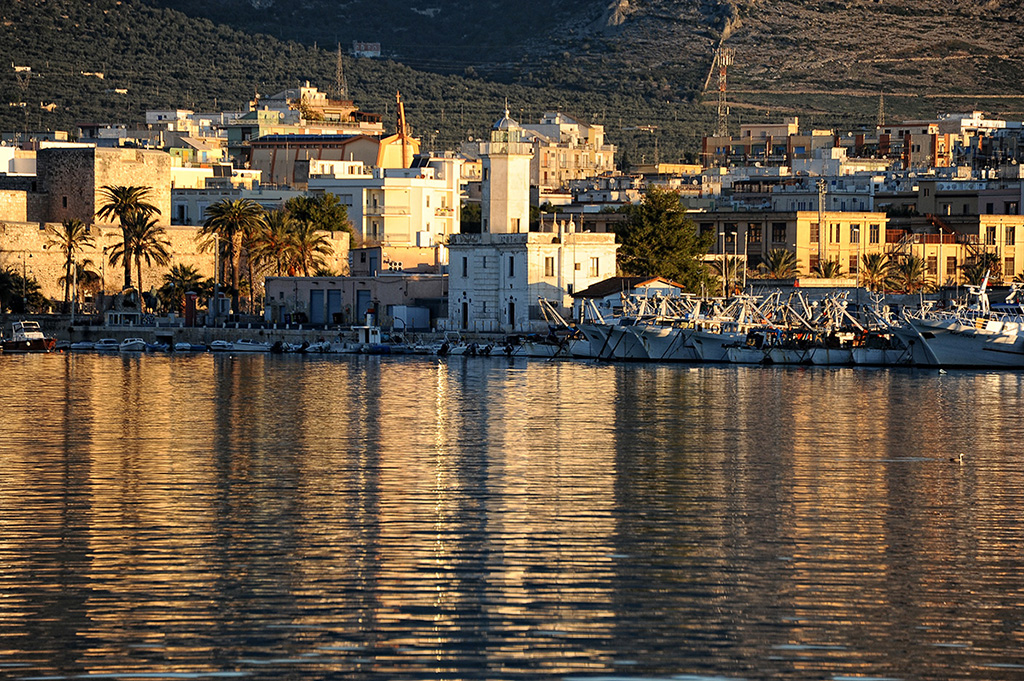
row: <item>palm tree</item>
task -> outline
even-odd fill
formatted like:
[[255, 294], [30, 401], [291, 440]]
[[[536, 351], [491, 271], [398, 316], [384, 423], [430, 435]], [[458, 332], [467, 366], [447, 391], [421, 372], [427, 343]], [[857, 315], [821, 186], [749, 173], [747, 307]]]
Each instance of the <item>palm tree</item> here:
[[77, 305], [79, 301], [79, 293], [84, 290], [92, 294], [98, 293], [101, 283], [101, 275], [91, 268], [95, 265], [91, 259], [85, 259], [74, 264], [75, 272], [74, 276], [66, 274], [58, 279], [58, 284], [67, 286], [73, 282], [77, 282], [77, 291], [75, 292], [74, 301]]
[[865, 287], [871, 291], [876, 291], [884, 289], [889, 273], [889, 262], [885, 253], [869, 253], [863, 255], [860, 276]]
[[291, 241], [294, 251], [295, 267], [302, 270], [303, 276], [310, 277], [310, 271], [327, 265], [325, 257], [333, 254], [333, 249], [328, 238], [312, 223], [304, 222], [297, 222], [292, 230]]
[[925, 259], [915, 255], [907, 255], [897, 261], [890, 263], [889, 271], [890, 275], [890, 281], [894, 287], [906, 293], [915, 293], [927, 287], [927, 269]]
[[842, 275], [842, 269], [838, 260], [833, 260], [829, 259], [818, 262], [811, 270], [812, 274], [820, 278], [835, 278]]
[[164, 283], [158, 291], [158, 297], [165, 309], [182, 312], [184, 308], [184, 294], [190, 291], [201, 293], [204, 286], [204, 279], [195, 267], [189, 265], [175, 264], [163, 277]]
[[209, 206], [206, 212], [208, 216], [198, 236], [206, 239], [206, 246], [222, 241], [226, 244], [225, 262], [229, 265], [232, 299], [232, 308], [237, 311], [239, 307], [239, 273], [241, 253], [245, 242], [251, 241], [250, 236], [256, 234], [263, 223], [264, 210], [260, 205], [249, 199], [228, 200], [224, 199]]
[[56, 247], [63, 254], [65, 261], [65, 274], [62, 278], [64, 286], [64, 307], [65, 311], [69, 310], [73, 278], [72, 274], [76, 253], [83, 250], [84, 246], [92, 246], [93, 242], [87, 225], [79, 219], [66, 219], [58, 226], [52, 224], [47, 226], [48, 239], [46, 245], [50, 247]]
[[989, 274], [991, 280], [1001, 277], [1001, 264], [997, 254], [989, 252], [983, 252], [976, 255], [973, 259], [962, 266], [965, 279], [968, 284], [977, 286], [981, 284], [986, 274]]
[[768, 277], [776, 279], [786, 279], [794, 276], [797, 272], [798, 263], [796, 256], [793, 252], [783, 249], [773, 249], [768, 252], [765, 261], [761, 264], [760, 268]]
[[142, 261], [144, 260], [147, 266], [153, 265], [164, 266], [170, 262], [170, 244], [165, 238], [166, 230], [157, 224], [156, 219], [149, 219], [140, 213], [135, 213], [130, 220], [129, 233], [131, 241], [131, 252], [134, 259], [138, 278], [138, 289], [141, 295], [142, 289]]
[[291, 268], [294, 258], [294, 243], [291, 235], [294, 228], [295, 222], [287, 211], [280, 210], [267, 213], [264, 218], [264, 224], [253, 241], [249, 253], [255, 262], [271, 266], [276, 276], [280, 277]]
[[742, 279], [743, 271], [743, 259], [739, 257], [733, 257], [727, 256], [724, 262], [720, 259], [714, 261], [713, 267], [720, 279], [724, 278], [727, 288], [731, 291], [736, 282]]
[[[127, 247], [128, 251], [120, 254], [118, 259], [123, 258], [125, 271], [124, 288], [131, 288], [131, 270], [132, 260], [131, 245], [126, 232], [126, 224], [136, 212], [147, 217], [161, 213], [160, 209], [147, 201], [151, 191], [151, 187], [132, 186], [104, 185], [101, 193], [104, 201], [95, 215], [102, 219], [109, 219], [116, 216], [122, 230], [122, 247]], [[110, 264], [117, 264], [111, 256]]]

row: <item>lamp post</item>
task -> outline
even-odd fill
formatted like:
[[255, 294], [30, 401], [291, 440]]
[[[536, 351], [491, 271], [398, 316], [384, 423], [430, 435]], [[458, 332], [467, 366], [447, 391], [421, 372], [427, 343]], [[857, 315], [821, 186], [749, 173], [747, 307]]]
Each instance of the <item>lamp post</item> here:
[[727, 269], [725, 243], [725, 232], [724, 228], [721, 232], [721, 242], [722, 264], [722, 286], [723, 298], [727, 297], [726, 291], [727, 283]]
[[734, 251], [733, 255], [735, 261], [737, 254], [738, 245], [737, 243], [738, 235], [738, 231], [734, 230], [734, 231], [729, 232], [733, 239]]

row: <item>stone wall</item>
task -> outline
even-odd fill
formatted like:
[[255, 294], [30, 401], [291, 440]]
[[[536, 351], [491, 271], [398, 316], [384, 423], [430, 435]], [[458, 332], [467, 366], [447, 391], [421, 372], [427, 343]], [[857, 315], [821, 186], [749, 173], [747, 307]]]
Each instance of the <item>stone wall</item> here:
[[6, 190], [0, 189], [0, 221], [24, 222], [28, 219], [27, 212], [27, 192], [16, 190]]
[[[48, 236], [45, 223], [17, 222], [4, 222], [0, 228], [0, 267], [16, 268], [19, 273], [24, 271], [39, 282], [43, 296], [58, 301], [63, 300], [63, 287], [57, 282], [64, 274], [63, 254], [47, 246]], [[196, 226], [165, 226], [165, 239], [170, 242], [171, 262], [167, 267], [146, 266], [143, 262], [143, 291], [161, 287], [164, 276], [174, 264], [195, 267], [204, 278], [214, 277], [214, 252], [202, 250], [197, 234], [200, 228]], [[121, 291], [124, 283], [123, 265], [110, 265], [107, 253], [122, 240], [120, 228], [114, 225], [93, 225], [89, 228], [93, 239], [93, 246], [85, 248], [78, 259], [92, 261], [91, 269], [101, 275], [107, 292]], [[336, 272], [347, 271], [348, 249], [348, 234], [344, 232], [327, 233], [335, 253], [329, 260], [329, 266]], [[133, 265], [133, 286], [138, 277]], [[48, 223], [58, 227], [60, 223]]]

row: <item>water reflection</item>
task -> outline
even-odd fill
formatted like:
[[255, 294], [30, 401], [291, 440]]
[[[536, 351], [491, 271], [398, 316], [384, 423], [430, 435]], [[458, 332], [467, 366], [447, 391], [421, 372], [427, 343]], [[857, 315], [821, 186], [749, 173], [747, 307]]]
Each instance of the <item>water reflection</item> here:
[[256, 677], [497, 678], [582, 675], [776, 677], [1015, 678], [1022, 635], [1019, 505], [1024, 481], [1017, 461], [1021, 376], [1009, 373], [881, 371], [595, 365], [481, 358], [417, 359], [192, 356], [74, 356], [4, 358], [0, 375], [0, 529], [0, 674], [20, 678], [90, 674], [241, 675]]

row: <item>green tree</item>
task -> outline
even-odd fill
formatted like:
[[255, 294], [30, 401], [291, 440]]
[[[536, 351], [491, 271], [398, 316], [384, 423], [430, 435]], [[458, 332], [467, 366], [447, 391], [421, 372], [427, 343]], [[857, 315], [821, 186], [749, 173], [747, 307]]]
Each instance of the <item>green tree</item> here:
[[326, 193], [312, 197], [295, 197], [287, 201], [285, 205], [287, 211], [296, 222], [311, 224], [315, 229], [332, 232], [339, 231], [346, 231], [350, 236], [354, 236], [354, 231], [348, 219], [347, 208], [334, 194]]
[[[131, 249], [131, 243], [126, 232], [126, 226], [133, 218], [136, 213], [148, 217], [160, 213], [160, 209], [147, 201], [151, 191], [151, 187], [135, 186], [105, 185], [101, 191], [102, 202], [95, 216], [107, 220], [116, 216], [122, 230], [122, 247], [129, 250], [120, 253], [119, 258], [123, 260], [125, 274], [124, 281], [124, 289], [132, 287], [131, 267], [133, 259]], [[117, 264], [111, 256], [110, 264]]]
[[627, 220], [619, 225], [615, 230], [621, 245], [618, 254], [619, 269], [626, 275], [643, 276], [662, 276], [678, 282], [689, 290], [698, 290], [702, 281], [706, 280], [707, 272], [703, 259], [714, 240], [714, 234], [699, 235], [694, 223], [688, 219], [675, 191], [652, 186], [643, 197], [641, 204], [629, 207]]
[[190, 291], [202, 294], [205, 281], [196, 268], [189, 265], [175, 264], [163, 277], [164, 284], [157, 291], [158, 298], [165, 309], [183, 313], [184, 311], [185, 294]]
[[482, 230], [482, 208], [479, 202], [467, 203], [463, 202], [461, 207], [460, 216], [460, 233], [480, 233]]
[[93, 261], [89, 259], [84, 259], [75, 263], [74, 268], [75, 272], [74, 275], [63, 274], [58, 280], [58, 285], [68, 286], [72, 283], [77, 283], [77, 290], [74, 295], [74, 303], [79, 303], [79, 295], [83, 290], [93, 294], [98, 292], [101, 286], [101, 275], [93, 269], [94, 265]]
[[[727, 288], [730, 292], [742, 281], [744, 266], [743, 258], [739, 257], [727, 256], [724, 262], [720, 259], [716, 259], [713, 264], [714, 269], [720, 279], [720, 283], [724, 279]], [[722, 290], [720, 285], [717, 290]]]
[[843, 274], [841, 266], [838, 260], [820, 260], [811, 271], [816, 277], [823, 278], [836, 278]]
[[170, 244], [166, 239], [166, 230], [157, 224], [156, 220], [145, 217], [142, 213], [137, 213], [130, 219], [128, 230], [131, 242], [131, 252], [134, 259], [138, 280], [138, 289], [141, 296], [142, 290], [142, 264], [144, 260], [148, 267], [152, 265], [165, 266], [170, 262]]
[[[223, 272], [220, 257], [228, 268], [233, 311], [239, 311], [239, 293], [240, 261], [244, 243], [251, 242], [250, 236], [259, 232], [263, 224], [264, 210], [260, 205], [249, 199], [228, 200], [224, 199], [209, 206], [206, 211], [207, 217], [197, 237], [205, 240], [205, 247], [213, 246], [218, 249], [218, 267]], [[221, 281], [228, 280], [222, 274]]]
[[765, 276], [776, 279], [787, 279], [796, 275], [798, 267], [798, 263], [796, 255], [791, 251], [784, 249], [772, 249], [767, 254], [765, 260], [761, 263], [760, 268]]
[[327, 267], [326, 258], [333, 254], [333, 249], [329, 240], [323, 232], [309, 222], [295, 222], [291, 235], [291, 248], [294, 258], [294, 267], [298, 270], [302, 270], [303, 276], [310, 277], [310, 271]]
[[889, 272], [889, 282], [895, 288], [905, 293], [915, 293], [927, 287], [927, 269], [924, 259], [915, 255], [906, 255], [890, 263]]
[[52, 224], [47, 226], [47, 246], [57, 248], [64, 257], [65, 274], [61, 279], [64, 286], [64, 311], [68, 312], [71, 299], [71, 290], [74, 277], [72, 276], [77, 253], [81, 252], [85, 246], [92, 246], [93, 242], [87, 225], [79, 219], [66, 219], [58, 226]]
[[7, 310], [19, 314], [25, 313], [32, 309], [37, 309], [43, 306], [46, 301], [41, 294], [38, 282], [34, 277], [24, 277], [15, 267], [8, 267], [0, 271], [0, 310]]
[[889, 276], [889, 262], [886, 254], [882, 253], [867, 253], [862, 256], [860, 274], [860, 278], [864, 286], [871, 291], [879, 291], [884, 290], [886, 284]]
[[989, 274], [990, 281], [1001, 277], [1001, 264], [997, 253], [983, 252], [978, 254], [962, 266], [962, 269], [966, 282], [971, 285], [977, 286], [981, 284], [986, 274]]
[[291, 270], [294, 262], [294, 247], [292, 235], [295, 226], [295, 222], [286, 210], [278, 210], [267, 213], [264, 217], [264, 223], [253, 239], [249, 254], [259, 267], [270, 269], [276, 276], [280, 277]]

